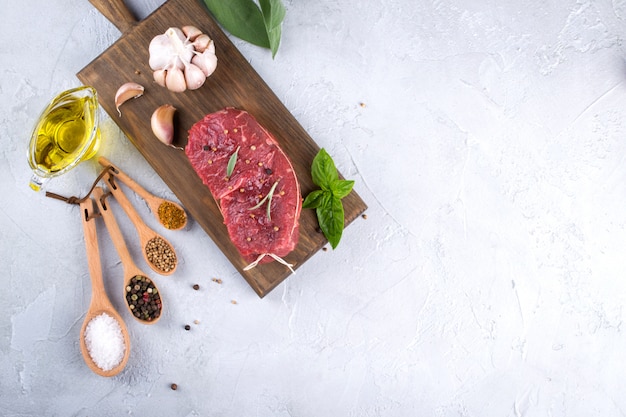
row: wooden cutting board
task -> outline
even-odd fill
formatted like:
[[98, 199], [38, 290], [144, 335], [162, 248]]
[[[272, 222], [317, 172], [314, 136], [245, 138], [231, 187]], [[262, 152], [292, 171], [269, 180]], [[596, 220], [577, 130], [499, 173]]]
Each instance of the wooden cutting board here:
[[[206, 114], [230, 106], [246, 110], [273, 134], [293, 164], [304, 196], [318, 187], [311, 181], [310, 167], [319, 147], [240, 53], [198, 0], [168, 0], [143, 21], [137, 22], [121, 0], [89, 0], [93, 5], [122, 32], [122, 37], [79, 72], [77, 76], [82, 83], [96, 87], [101, 105], [177, 197], [191, 216], [207, 233], [259, 296], [263, 297], [292, 273], [286, 267], [276, 262], [260, 265], [249, 271], [242, 270], [247, 264], [241, 257], [229, 237], [217, 205], [209, 191], [194, 171], [183, 152], [163, 145], [151, 134], [150, 119], [153, 111], [164, 103], [176, 106], [174, 145], [186, 146], [188, 129]], [[199, 90], [174, 93], [154, 83], [149, 65], [148, 45], [153, 37], [163, 33], [170, 27], [181, 27], [187, 25], [194, 25], [210, 36], [215, 42], [218, 67]], [[319, 230], [314, 210], [302, 210], [299, 241], [296, 249], [284, 258], [296, 269], [328, 242]], [[123, 84], [132, 81], [145, 86], [144, 96], [127, 102], [121, 107], [122, 117], [118, 115], [114, 102], [116, 91]], [[355, 191], [343, 200], [346, 226], [368, 208]]]

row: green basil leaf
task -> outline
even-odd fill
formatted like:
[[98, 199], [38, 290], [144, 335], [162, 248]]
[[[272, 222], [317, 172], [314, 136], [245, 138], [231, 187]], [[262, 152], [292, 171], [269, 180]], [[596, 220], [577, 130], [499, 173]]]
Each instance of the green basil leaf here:
[[321, 190], [315, 190], [308, 194], [303, 203], [302, 208], [307, 209], [311, 209], [319, 207], [323, 202], [324, 194], [329, 194], [329, 192]]
[[324, 205], [317, 208], [316, 211], [320, 227], [325, 236], [333, 249], [337, 247], [341, 238], [344, 226], [344, 211], [341, 199], [333, 197], [326, 200]]
[[352, 190], [354, 184], [354, 180], [335, 180], [331, 185], [331, 190], [334, 196], [341, 199], [347, 196]]
[[310, 193], [306, 198], [303, 204], [303, 208], [315, 208], [319, 225], [322, 231], [334, 250], [337, 246], [341, 238], [344, 226], [344, 211], [343, 204], [341, 200], [351, 192], [355, 181], [340, 179], [336, 168], [334, 162], [328, 153], [322, 148], [314, 158], [311, 169], [312, 178], [314, 183], [322, 189]]
[[205, 4], [211, 13], [224, 28], [233, 35], [253, 44], [265, 48], [270, 48], [270, 42], [263, 14], [258, 5], [252, 0], [204, 0]]
[[313, 161], [311, 170], [313, 182], [325, 190], [331, 190], [331, 184], [338, 179], [338, 173], [333, 160], [323, 147], [315, 157]]
[[280, 43], [281, 33], [282, 31], [281, 26], [286, 13], [285, 9], [280, 0], [259, 0], [267, 34], [269, 41], [270, 48], [272, 52], [272, 57], [275, 57], [277, 51]]

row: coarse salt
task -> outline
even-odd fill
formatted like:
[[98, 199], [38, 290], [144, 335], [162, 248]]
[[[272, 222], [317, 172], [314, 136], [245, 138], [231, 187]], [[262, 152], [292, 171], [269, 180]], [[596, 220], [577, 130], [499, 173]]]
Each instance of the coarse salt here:
[[120, 325], [115, 318], [105, 313], [102, 313], [89, 321], [85, 330], [85, 343], [90, 356], [95, 364], [104, 371], [108, 371], [120, 364], [123, 359], [126, 349], [123, 336]]

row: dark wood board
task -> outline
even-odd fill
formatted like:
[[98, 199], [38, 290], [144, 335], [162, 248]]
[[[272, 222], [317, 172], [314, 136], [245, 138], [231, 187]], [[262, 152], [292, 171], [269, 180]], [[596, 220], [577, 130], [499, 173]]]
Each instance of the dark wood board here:
[[[121, 38], [76, 74], [82, 83], [93, 86], [97, 91], [101, 105], [181, 202], [191, 216], [211, 238], [259, 296], [263, 297], [292, 273], [286, 267], [277, 262], [260, 265], [248, 271], [243, 270], [247, 265], [231, 242], [217, 205], [208, 189], [196, 174], [183, 152], [163, 145], [151, 134], [150, 119], [153, 111], [164, 103], [176, 106], [174, 145], [185, 147], [189, 128], [206, 114], [230, 106], [246, 110], [273, 134], [293, 164], [304, 196], [318, 187], [311, 180], [310, 167], [319, 147], [251, 66], [212, 18], [203, 4], [196, 0], [169, 0], [140, 22], [135, 22], [121, 1], [89, 0], [123, 32]], [[148, 63], [148, 45], [153, 37], [163, 33], [170, 27], [181, 27], [187, 25], [194, 25], [210, 36], [215, 42], [218, 59], [217, 69], [199, 90], [174, 93], [154, 83]], [[302, 210], [299, 241], [296, 249], [284, 258], [296, 269], [328, 242], [319, 230], [314, 210]], [[123, 84], [132, 81], [145, 86], [144, 96], [127, 102], [121, 107], [122, 117], [118, 115], [114, 102], [116, 91]], [[368, 207], [354, 190], [344, 201], [346, 227]]]

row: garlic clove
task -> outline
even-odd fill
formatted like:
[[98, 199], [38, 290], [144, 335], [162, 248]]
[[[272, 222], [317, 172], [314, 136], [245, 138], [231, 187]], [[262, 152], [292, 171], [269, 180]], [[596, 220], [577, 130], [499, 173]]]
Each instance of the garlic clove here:
[[212, 41], [211, 40], [209, 36], [205, 34], [201, 34], [195, 40], [194, 39], [192, 44], [194, 48], [197, 52], [202, 53], [207, 49]]
[[215, 54], [215, 43], [211, 40], [207, 48], [203, 53]]
[[[211, 52], [209, 47], [204, 53], [197, 55], [192, 58], [192, 63], [200, 68], [203, 72], [206, 77], [210, 76], [215, 70], [217, 66], [217, 58], [215, 54]], [[211, 46], [213, 43], [211, 41]]]
[[120, 117], [122, 115], [120, 110], [120, 106], [128, 100], [142, 96], [144, 91], [144, 87], [138, 83], [132, 82], [128, 82], [119, 87], [116, 93], [115, 98], [115, 102], [116, 108]]
[[186, 68], [184, 72], [186, 85], [189, 90], [194, 90], [199, 88], [205, 83], [206, 77], [202, 69], [197, 66], [193, 64], [189, 64]]
[[184, 34], [187, 38], [188, 39], [193, 42], [198, 36], [202, 35], [202, 34], [201, 30], [194, 26], [189, 25], [187, 26], [183, 26], [181, 29]]
[[166, 89], [167, 87], [170, 91], [177, 92], [182, 92], [186, 90], [186, 84], [184, 72], [180, 68], [174, 67], [168, 70], [166, 74], [165, 81]]
[[154, 37], [151, 41], [148, 48], [149, 54], [149, 65], [152, 70], [156, 70], [166, 68], [171, 60], [171, 58], [176, 52], [169, 37], [165, 34], [161, 34]]
[[163, 69], [161, 69], [153, 72], [153, 76], [154, 80], [159, 86], [164, 87], [166, 86], [165, 81], [167, 70]]
[[171, 147], [172, 145], [174, 134], [174, 126], [173, 119], [176, 108], [170, 104], [166, 104], [157, 108], [153, 113], [151, 117], [151, 127], [154, 134], [161, 142]]

